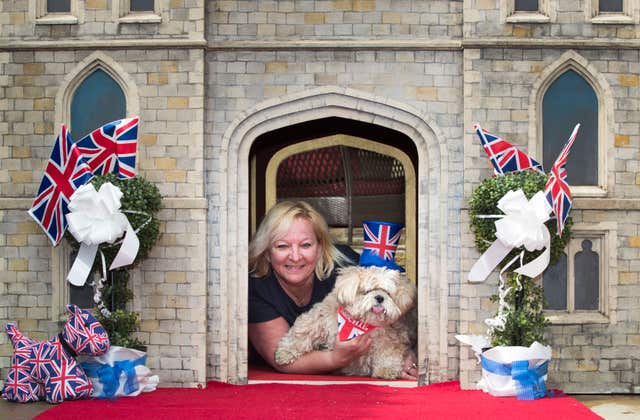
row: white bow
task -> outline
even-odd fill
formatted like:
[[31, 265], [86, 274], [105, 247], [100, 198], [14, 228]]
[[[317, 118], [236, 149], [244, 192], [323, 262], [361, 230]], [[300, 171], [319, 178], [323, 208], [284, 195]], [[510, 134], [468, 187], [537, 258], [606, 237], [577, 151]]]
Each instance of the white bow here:
[[496, 230], [496, 237], [506, 245], [516, 248], [523, 246], [529, 251], [540, 250], [546, 245], [544, 239], [544, 232], [548, 230], [544, 224], [549, 218], [550, 208], [542, 190], [533, 196], [531, 200], [527, 200], [522, 189], [507, 192], [498, 202], [498, 208], [504, 212], [505, 216], [495, 222]]
[[541, 274], [548, 265], [550, 254], [550, 234], [544, 223], [549, 219], [549, 215], [552, 210], [547, 201], [542, 191], [538, 192], [528, 201], [522, 190], [508, 191], [498, 202], [498, 208], [503, 211], [505, 215], [495, 216], [500, 218], [495, 222], [497, 239], [476, 262], [469, 273], [469, 282], [483, 282], [491, 272], [504, 258], [512, 249], [523, 246], [529, 251], [545, 249], [543, 253], [534, 260], [513, 271], [533, 278]]
[[69, 208], [71, 212], [67, 215], [68, 229], [77, 241], [81, 243], [80, 249], [67, 278], [69, 282], [76, 286], [81, 286], [85, 283], [94, 261], [99, 245], [106, 242], [112, 244], [125, 233], [123, 242], [109, 269], [114, 269], [130, 264], [135, 260], [139, 247], [139, 241], [127, 218], [120, 210], [121, 205], [120, 200], [123, 194], [120, 189], [110, 183], [104, 183], [97, 192], [92, 184], [88, 183], [78, 188], [71, 197]]

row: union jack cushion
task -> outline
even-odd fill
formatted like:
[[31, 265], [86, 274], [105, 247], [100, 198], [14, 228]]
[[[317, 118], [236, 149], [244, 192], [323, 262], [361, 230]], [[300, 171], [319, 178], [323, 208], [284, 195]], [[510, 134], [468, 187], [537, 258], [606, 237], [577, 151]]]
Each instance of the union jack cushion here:
[[110, 348], [108, 336], [104, 328], [89, 312], [74, 305], [68, 305], [67, 310], [70, 314], [62, 332], [50, 340], [42, 341], [35, 341], [22, 334], [14, 324], [7, 324], [7, 333], [14, 348], [9, 371], [2, 390], [2, 397], [6, 400], [23, 403], [33, 401], [45, 400], [50, 403], [59, 403], [66, 400], [87, 398], [92, 395], [93, 387], [85, 372], [75, 359], [76, 355], [102, 355]]

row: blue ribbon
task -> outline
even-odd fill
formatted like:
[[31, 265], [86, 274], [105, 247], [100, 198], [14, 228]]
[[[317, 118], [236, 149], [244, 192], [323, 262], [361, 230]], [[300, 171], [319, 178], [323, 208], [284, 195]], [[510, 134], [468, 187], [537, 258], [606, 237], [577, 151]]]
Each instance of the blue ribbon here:
[[493, 361], [481, 355], [482, 363], [482, 368], [488, 372], [498, 375], [512, 377], [516, 383], [516, 393], [518, 400], [532, 400], [541, 398], [547, 395], [546, 386], [543, 377], [548, 373], [548, 361], [529, 369], [529, 361], [525, 360], [515, 361], [510, 364], [505, 364]]
[[88, 377], [98, 381], [102, 384], [103, 388], [102, 394], [96, 398], [114, 398], [119, 387], [121, 375], [124, 371], [126, 380], [124, 384], [123, 391], [124, 395], [129, 395], [138, 390], [139, 386], [136, 375], [135, 368], [137, 366], [146, 364], [146, 354], [138, 359], [130, 360], [116, 361], [113, 366], [105, 364], [92, 362], [85, 362], [81, 364]]

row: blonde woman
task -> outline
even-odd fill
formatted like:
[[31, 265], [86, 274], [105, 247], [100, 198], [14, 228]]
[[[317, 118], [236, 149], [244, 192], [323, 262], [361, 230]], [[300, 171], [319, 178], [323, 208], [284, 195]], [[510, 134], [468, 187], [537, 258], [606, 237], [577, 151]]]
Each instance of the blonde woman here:
[[336, 276], [335, 267], [357, 264], [358, 254], [347, 247], [342, 251], [332, 244], [327, 224], [322, 215], [305, 202], [280, 202], [270, 209], [259, 227], [249, 247], [249, 320], [248, 329], [252, 355], [251, 359], [256, 360], [256, 353], [269, 365], [281, 372], [307, 374], [328, 373], [346, 366], [353, 359], [365, 353], [372, 343], [367, 334], [345, 342], [336, 341], [333, 351], [314, 351], [306, 354], [292, 363], [284, 366], [278, 365], [274, 359], [275, 350], [279, 342], [299, 315], [307, 311], [316, 303], [322, 300], [333, 288]]

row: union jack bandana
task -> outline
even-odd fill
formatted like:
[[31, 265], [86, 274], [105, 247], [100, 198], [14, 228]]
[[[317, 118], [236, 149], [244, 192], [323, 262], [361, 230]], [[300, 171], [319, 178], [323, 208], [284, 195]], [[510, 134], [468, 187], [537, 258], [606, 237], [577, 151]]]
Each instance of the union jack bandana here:
[[344, 312], [342, 306], [338, 306], [338, 334], [340, 341], [348, 341], [376, 328], [376, 327], [370, 324], [354, 319]]

